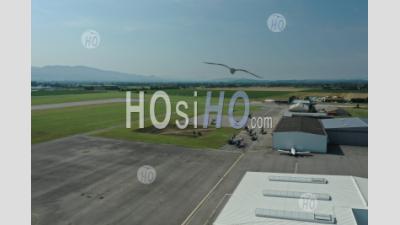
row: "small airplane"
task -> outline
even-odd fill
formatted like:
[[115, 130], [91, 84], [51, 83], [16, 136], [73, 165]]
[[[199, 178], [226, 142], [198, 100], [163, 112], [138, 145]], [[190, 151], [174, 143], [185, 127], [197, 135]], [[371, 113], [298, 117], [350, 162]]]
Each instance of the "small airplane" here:
[[277, 151], [282, 153], [287, 154], [291, 156], [296, 156], [311, 155], [311, 152], [307, 151], [298, 151], [293, 147], [289, 150], [284, 150], [278, 149]]

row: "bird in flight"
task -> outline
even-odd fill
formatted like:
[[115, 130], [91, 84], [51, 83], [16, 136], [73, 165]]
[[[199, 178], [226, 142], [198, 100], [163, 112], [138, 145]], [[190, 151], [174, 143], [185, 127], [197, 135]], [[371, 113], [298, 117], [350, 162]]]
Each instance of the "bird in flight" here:
[[224, 64], [219, 63], [205, 62], [204, 62], [205, 64], [214, 65], [221, 66], [229, 69], [229, 70], [232, 75], [236, 72], [238, 71], [247, 73], [260, 79], [261, 79], [263, 78], [255, 74], [248, 71], [248, 70], [237, 68], [233, 68], [228, 66]]

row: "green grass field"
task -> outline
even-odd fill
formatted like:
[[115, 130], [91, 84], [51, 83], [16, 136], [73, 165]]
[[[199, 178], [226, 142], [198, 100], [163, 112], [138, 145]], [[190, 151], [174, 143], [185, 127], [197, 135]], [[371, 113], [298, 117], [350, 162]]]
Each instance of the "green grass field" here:
[[[31, 133], [32, 144], [68, 136], [78, 134], [99, 130], [116, 126], [125, 126], [126, 106], [124, 103], [114, 103], [112, 104], [93, 105], [74, 107], [68, 107], [59, 109], [39, 110], [35, 110], [31, 112], [31, 120], [32, 124]], [[178, 118], [175, 111], [175, 106], [177, 101], [184, 100], [188, 102], [189, 108], [184, 110], [189, 116], [193, 116], [193, 101], [194, 97], [171, 96], [171, 109], [172, 113], [170, 122]], [[165, 106], [163, 101], [156, 103], [156, 116], [158, 120], [162, 120], [165, 113]], [[145, 96], [145, 126], [151, 126], [148, 106], [150, 95]], [[205, 97], [197, 97], [198, 105], [198, 115], [202, 114], [204, 110]], [[135, 112], [132, 116], [132, 129], [138, 128], [138, 116]], [[240, 115], [243, 111], [244, 107], [239, 104], [235, 109], [235, 115]], [[225, 98], [223, 113], [227, 113], [229, 98]], [[218, 99], [214, 98], [211, 104], [216, 104]], [[120, 133], [117, 129], [115, 137]], [[114, 132], [113, 128], [109, 133]], [[138, 97], [133, 94], [133, 98]], [[252, 110], [256, 109], [253, 106]], [[128, 131], [129, 129], [124, 129]]]
[[[94, 100], [116, 98], [125, 98], [126, 92], [118, 91], [68, 91], [65, 90], [61, 91], [42, 91], [32, 92], [31, 105], [48, 104]], [[338, 95], [344, 97], [367, 97], [368, 93], [356, 91], [343, 92], [335, 91], [328, 91], [320, 89], [308, 89], [300, 91], [290, 91], [286, 90], [282, 91], [276, 90], [271, 91], [267, 89], [265, 90], [254, 90], [243, 88], [249, 97], [250, 100], [262, 100], [270, 98], [278, 100], [286, 100], [292, 95], [301, 97], [310, 96], [317, 96]], [[208, 90], [212, 91], [213, 97], [219, 96], [219, 91], [215, 89], [164, 89], [169, 95], [178, 96], [184, 96], [189, 97], [193, 96], [194, 90], [197, 90], [199, 97], [205, 97]], [[236, 90], [224, 90], [225, 94], [225, 98], [229, 98], [234, 94]], [[155, 92], [154, 90], [146, 90], [145, 92], [148, 96]], [[138, 93], [138, 91], [132, 91], [132, 93]]]
[[368, 118], [368, 109], [367, 107], [364, 107], [360, 108], [345, 108], [346, 111], [350, 113], [352, 117]]
[[[43, 90], [40, 94], [38, 93], [32, 92], [31, 105], [50, 104], [83, 101], [116, 98], [125, 98], [126, 92], [115, 91], [111, 91], [97, 92], [89, 93], [85, 91], [79, 92], [55, 92], [54, 95]], [[258, 100], [268, 98], [283, 99], [287, 99], [294, 93], [286, 91], [246, 91], [247, 95], [248, 95], [250, 100]], [[194, 90], [190, 89], [168, 89], [164, 90], [170, 95], [175, 96], [181, 96], [190, 97], [194, 95]], [[224, 98], [230, 98], [236, 91], [230, 90], [225, 90]], [[197, 91], [199, 97], [205, 97], [207, 90], [201, 89]], [[212, 97], [219, 97], [219, 91], [211, 90], [213, 95]], [[156, 91], [152, 90], [149, 90], [145, 92], [145, 95], [150, 95]], [[131, 93], [138, 93], [136, 90]]]
[[121, 103], [116, 103], [114, 104], [96, 105], [75, 107], [71, 107], [59, 109], [44, 110], [32, 111], [31, 116], [31, 142], [36, 143], [50, 140], [76, 134], [82, 133], [113, 126], [120, 124], [122, 124], [125, 119], [125, 104]]
[[61, 90], [41, 90], [33, 91], [31, 92], [31, 96], [45, 96], [62, 95], [66, 95], [79, 94], [83, 94], [100, 93], [104, 93], [108, 91], [96, 90], [73, 90], [63, 89]]
[[[34, 95], [32, 91], [31, 103], [32, 105], [49, 104], [61, 103], [70, 102], [84, 101], [91, 100], [110, 99], [111, 98], [125, 98], [125, 92], [122, 92], [110, 91], [108, 92], [99, 92], [79, 93], [61, 92], [65, 94], [62, 94], [56, 93], [53, 95], [46, 93], [47, 94], [44, 93], [40, 95]], [[67, 94], [64, 93], [69, 93]]]
[[[31, 118], [32, 126], [31, 130], [32, 144], [37, 143], [77, 134], [89, 132], [98, 131], [95, 135], [113, 138], [158, 143], [172, 143], [183, 146], [199, 148], [216, 148], [222, 145], [235, 131], [234, 129], [224, 128], [214, 130], [201, 137], [190, 137], [165, 134], [155, 134], [139, 132], [134, 129], [138, 128], [137, 114], [132, 114], [132, 129], [125, 129], [125, 103], [114, 103], [112, 104], [92, 105], [44, 110], [35, 110], [31, 112]], [[75, 92], [55, 92], [53, 96], [48, 93], [38, 93], [32, 97], [32, 105], [103, 99], [118, 98], [125, 98], [125, 92], [109, 91], [103, 92], [85, 93]], [[183, 111], [191, 117], [193, 114], [193, 101], [198, 100], [198, 116], [204, 112], [206, 90], [202, 89], [198, 91], [198, 97], [193, 97], [193, 90], [187, 89], [166, 89], [167, 93], [170, 95], [172, 112], [170, 123], [173, 123], [178, 118], [176, 114], [175, 107], [177, 101], [182, 100], [188, 102], [189, 108]], [[301, 92], [283, 91], [265, 91], [251, 90], [246, 92], [249, 96], [250, 100], [261, 100], [267, 98], [286, 99], [290, 96]], [[153, 91], [146, 91], [145, 98], [145, 127], [151, 126], [150, 120], [148, 103]], [[348, 110], [353, 116], [368, 117], [368, 109], [363, 109], [349, 108]], [[157, 103], [156, 108], [156, 116], [158, 120], [162, 120], [164, 115], [165, 107], [162, 101]], [[223, 114], [227, 114], [228, 109], [228, 105], [230, 98], [235, 91], [233, 90], [225, 90], [225, 94]], [[213, 89], [213, 94], [212, 105], [216, 104], [218, 100], [219, 92]], [[243, 106], [239, 103], [235, 110], [235, 115], [241, 115], [243, 111]], [[137, 92], [132, 92], [132, 98], [138, 98]], [[251, 111], [257, 110], [257, 107], [252, 107]], [[131, 103], [134, 105], [138, 103]]]
[[96, 136], [118, 139], [144, 142], [162, 144], [172, 144], [186, 147], [195, 148], [210, 148], [217, 149], [227, 143], [227, 141], [232, 135], [237, 133], [239, 131], [232, 128], [224, 128], [214, 129], [206, 134], [198, 137], [184, 136], [173, 135], [167, 134], [153, 134], [140, 132], [136, 130], [132, 130], [124, 128], [116, 128], [111, 130], [96, 134]]

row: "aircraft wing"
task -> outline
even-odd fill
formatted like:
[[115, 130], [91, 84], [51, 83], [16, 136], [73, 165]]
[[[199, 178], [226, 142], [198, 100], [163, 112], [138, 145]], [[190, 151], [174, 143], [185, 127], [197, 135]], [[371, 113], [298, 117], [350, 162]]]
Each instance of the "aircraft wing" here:
[[299, 155], [309, 155], [312, 153], [310, 152], [305, 152], [307, 151], [301, 152], [297, 152], [296, 150], [296, 154]]
[[290, 151], [286, 150], [283, 150], [279, 149], [276, 151], [283, 153], [290, 154]]

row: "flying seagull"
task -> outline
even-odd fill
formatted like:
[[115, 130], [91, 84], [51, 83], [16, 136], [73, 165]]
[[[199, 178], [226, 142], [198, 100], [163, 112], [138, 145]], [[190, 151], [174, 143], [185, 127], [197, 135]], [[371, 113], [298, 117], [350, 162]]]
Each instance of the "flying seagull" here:
[[204, 62], [205, 64], [214, 65], [221, 66], [229, 69], [229, 70], [232, 75], [236, 72], [239, 71], [247, 73], [252, 75], [260, 79], [261, 79], [263, 78], [259, 76], [244, 69], [234, 68], [228, 66], [224, 64], [216, 63], [208, 62]]

